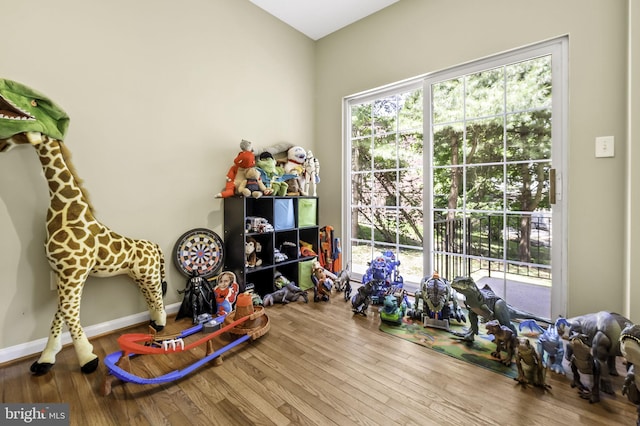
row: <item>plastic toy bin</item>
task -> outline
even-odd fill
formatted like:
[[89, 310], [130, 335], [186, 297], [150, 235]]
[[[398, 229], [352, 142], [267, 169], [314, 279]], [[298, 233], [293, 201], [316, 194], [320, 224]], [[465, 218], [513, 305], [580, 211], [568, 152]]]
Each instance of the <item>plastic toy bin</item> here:
[[309, 198], [300, 198], [298, 201], [298, 227], [317, 226], [317, 200]]
[[282, 230], [291, 229], [295, 228], [293, 199], [275, 199], [274, 202], [274, 230]]
[[314, 287], [311, 277], [313, 262], [317, 260], [317, 258], [313, 258], [309, 260], [298, 262], [298, 281], [299, 279], [298, 285], [302, 290], [306, 290], [310, 289]]

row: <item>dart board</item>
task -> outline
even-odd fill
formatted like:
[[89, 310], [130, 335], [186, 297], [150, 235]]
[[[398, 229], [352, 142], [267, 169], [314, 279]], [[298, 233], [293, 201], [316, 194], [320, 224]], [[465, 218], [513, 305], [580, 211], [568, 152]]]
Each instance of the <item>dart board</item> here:
[[174, 249], [174, 261], [179, 270], [186, 276], [191, 277], [194, 271], [205, 278], [209, 278], [215, 275], [222, 268], [224, 261], [224, 247], [221, 238], [214, 232], [205, 228], [195, 228], [183, 234], [176, 243]]

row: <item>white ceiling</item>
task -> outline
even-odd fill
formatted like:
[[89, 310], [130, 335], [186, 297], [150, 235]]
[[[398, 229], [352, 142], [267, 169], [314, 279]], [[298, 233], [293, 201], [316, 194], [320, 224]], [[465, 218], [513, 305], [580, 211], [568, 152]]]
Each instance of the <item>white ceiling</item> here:
[[249, 0], [254, 4], [316, 41], [327, 35], [395, 3], [400, 0]]

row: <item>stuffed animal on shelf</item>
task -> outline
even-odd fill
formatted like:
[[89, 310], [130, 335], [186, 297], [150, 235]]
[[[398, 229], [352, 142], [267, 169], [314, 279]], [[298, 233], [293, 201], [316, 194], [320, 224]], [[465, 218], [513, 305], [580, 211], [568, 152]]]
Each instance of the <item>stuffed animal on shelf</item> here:
[[256, 159], [256, 166], [260, 172], [262, 180], [267, 188], [270, 188], [275, 196], [285, 196], [287, 193], [288, 185], [283, 178], [284, 172], [282, 168], [278, 167], [275, 159], [270, 152], [264, 151]]
[[[304, 190], [304, 165], [307, 153], [301, 146], [294, 146], [287, 151], [287, 161], [284, 165], [284, 170], [285, 174], [291, 174], [296, 175], [295, 181], [297, 181], [299, 194], [295, 195], [308, 195]], [[290, 187], [293, 184], [288, 180], [287, 182]], [[288, 194], [294, 192], [296, 192], [289, 189]]]
[[314, 285], [314, 302], [324, 301], [328, 301], [330, 298], [331, 290], [333, 286], [333, 281], [327, 275], [325, 269], [321, 267], [320, 262], [314, 262], [311, 277], [311, 279]]
[[262, 248], [260, 243], [256, 239], [252, 237], [247, 237], [245, 244], [245, 248], [246, 266], [251, 268], [252, 267], [256, 267], [262, 265], [262, 259], [258, 258], [257, 253], [261, 251]]
[[298, 196], [303, 195], [303, 194], [300, 187], [300, 183], [297, 175], [293, 174], [289, 174], [284, 176], [291, 176], [285, 182], [287, 185], [287, 190], [286, 195], [289, 196]]
[[218, 316], [225, 315], [233, 311], [235, 302], [239, 291], [239, 286], [236, 280], [236, 275], [230, 271], [225, 271], [220, 274], [217, 279], [217, 285], [214, 287], [213, 292], [215, 297], [216, 307], [216, 312]]
[[263, 195], [269, 195], [273, 192], [271, 189], [266, 187], [261, 178], [259, 170], [255, 167], [250, 167], [245, 170], [245, 178], [238, 185], [236, 192], [247, 197], [259, 198]]
[[240, 144], [241, 152], [239, 152], [235, 159], [226, 176], [226, 181], [225, 188], [220, 193], [216, 194], [215, 198], [225, 198], [233, 196], [238, 193], [236, 189], [245, 178], [246, 169], [255, 166], [255, 156], [253, 152], [251, 141], [242, 140]]
[[317, 196], [317, 185], [320, 181], [319, 172], [320, 174], [320, 166], [319, 161], [313, 154], [310, 149], [306, 154], [306, 158], [303, 166], [304, 170], [303, 174], [304, 178], [304, 182], [303, 191], [308, 194], [315, 196]]

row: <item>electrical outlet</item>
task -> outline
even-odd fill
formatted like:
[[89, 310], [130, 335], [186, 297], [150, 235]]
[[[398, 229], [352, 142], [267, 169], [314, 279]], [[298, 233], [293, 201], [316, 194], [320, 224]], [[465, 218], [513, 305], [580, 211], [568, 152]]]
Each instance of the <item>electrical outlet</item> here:
[[601, 137], [596, 137], [595, 144], [595, 155], [597, 158], [610, 157], [614, 157], [614, 136], [603, 136]]

